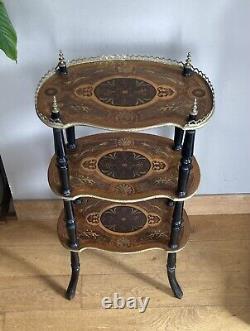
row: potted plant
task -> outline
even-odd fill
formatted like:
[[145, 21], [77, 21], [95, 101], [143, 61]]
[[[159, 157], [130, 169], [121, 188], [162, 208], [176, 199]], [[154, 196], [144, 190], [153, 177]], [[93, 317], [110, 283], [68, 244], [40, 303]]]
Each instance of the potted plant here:
[[15, 30], [10, 20], [6, 9], [2, 0], [0, 0], [0, 49], [2, 49], [6, 55], [7, 56], [11, 59], [17, 61], [17, 38]]
[[[17, 38], [15, 30], [10, 20], [6, 9], [2, 0], [0, 0], [0, 47], [6, 55], [8, 57], [13, 60], [17, 61]], [[11, 198], [11, 193], [3, 165], [2, 160], [0, 155], [0, 220], [8, 214]]]

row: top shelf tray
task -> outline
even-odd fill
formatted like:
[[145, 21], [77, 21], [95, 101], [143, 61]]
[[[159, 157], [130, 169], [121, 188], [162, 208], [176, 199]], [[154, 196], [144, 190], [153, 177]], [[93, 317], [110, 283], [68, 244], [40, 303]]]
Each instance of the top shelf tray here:
[[[120, 130], [129, 131], [171, 125], [187, 130], [201, 127], [207, 122], [213, 113], [214, 105], [214, 97], [213, 88], [208, 78], [199, 70], [191, 66], [193, 73], [190, 77], [182, 74], [184, 63], [160, 58], [132, 56], [104, 56], [106, 57], [75, 60], [67, 64], [68, 74], [61, 74], [52, 69], [40, 81], [36, 94], [36, 108], [38, 116], [46, 125], [56, 128], [66, 128], [77, 125], [83, 125], [113, 130]], [[56, 97], [58, 106], [60, 110], [60, 122], [51, 121], [50, 117], [54, 95]], [[195, 97], [197, 100], [199, 113], [196, 121], [186, 122], [194, 102]]]

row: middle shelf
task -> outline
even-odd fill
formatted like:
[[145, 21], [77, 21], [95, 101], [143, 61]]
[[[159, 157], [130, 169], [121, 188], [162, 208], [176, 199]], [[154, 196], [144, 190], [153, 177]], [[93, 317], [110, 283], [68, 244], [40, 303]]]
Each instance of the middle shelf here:
[[[187, 194], [185, 198], [178, 198], [176, 193], [177, 189], [179, 166], [182, 152], [173, 150], [173, 142], [171, 139], [150, 134], [126, 132], [116, 132], [114, 133], [104, 133], [83, 137], [76, 140], [77, 147], [73, 150], [67, 151], [69, 173], [71, 188], [71, 192], [70, 196], [64, 199], [75, 199], [81, 197], [93, 197], [105, 200], [117, 202], [135, 202], [147, 200], [154, 198], [168, 198], [175, 201], [184, 200], [192, 196], [198, 189], [200, 178], [200, 173], [197, 161], [193, 158], [192, 168], [190, 174], [187, 189]], [[59, 174], [56, 162], [56, 156], [53, 156], [49, 166], [48, 175], [49, 183], [52, 190], [58, 195], [62, 196], [61, 191]]]

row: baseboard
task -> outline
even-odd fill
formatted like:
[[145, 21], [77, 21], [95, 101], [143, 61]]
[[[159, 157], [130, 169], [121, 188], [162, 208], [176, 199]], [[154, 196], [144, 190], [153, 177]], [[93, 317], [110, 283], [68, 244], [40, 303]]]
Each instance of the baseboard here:
[[[234, 194], [230, 195], [198, 195], [190, 199], [185, 202], [185, 208], [189, 216], [190, 215], [198, 215], [221, 214], [246, 214], [250, 213], [250, 194]], [[57, 219], [62, 209], [63, 205], [61, 200], [15, 200], [14, 204], [18, 220], [19, 219], [31, 220], [40, 219]]]
[[62, 200], [14, 200], [14, 204], [16, 212], [17, 217], [18, 219], [33, 220], [40, 219], [38, 220], [49, 219], [53, 219], [58, 218], [61, 210], [62, 210], [63, 206]]
[[185, 204], [185, 209], [189, 215], [199, 215], [220, 214], [246, 214], [250, 213], [250, 194], [231, 194], [229, 195], [225, 194], [223, 195], [198, 195], [188, 200]]

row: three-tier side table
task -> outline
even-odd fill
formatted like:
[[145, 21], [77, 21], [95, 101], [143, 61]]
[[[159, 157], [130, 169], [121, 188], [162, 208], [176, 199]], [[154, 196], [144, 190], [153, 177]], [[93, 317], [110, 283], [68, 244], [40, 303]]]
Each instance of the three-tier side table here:
[[[214, 91], [209, 79], [199, 70], [192, 66], [189, 52], [185, 63], [159, 58], [135, 56], [104, 56], [99, 58], [79, 59], [67, 63], [60, 51], [58, 65], [41, 79], [36, 94], [36, 111], [42, 122], [53, 129], [55, 153], [49, 165], [48, 176], [51, 189], [63, 199], [64, 207], [58, 221], [58, 235], [62, 245], [70, 251], [72, 272], [65, 298], [72, 299], [75, 294], [80, 269], [79, 252], [87, 248], [92, 248], [123, 253], [134, 252], [157, 248], [165, 250], [168, 254], [167, 263], [168, 278], [175, 297], [181, 298], [183, 294], [175, 276], [176, 262], [176, 253], [186, 245], [190, 232], [189, 221], [184, 209], [184, 201], [194, 195], [198, 188], [200, 177], [199, 167], [193, 155], [195, 130], [205, 124], [213, 114], [214, 106]], [[174, 140], [156, 135], [136, 132], [143, 129], [155, 128], [168, 125], [175, 126]], [[97, 134], [75, 139], [75, 126], [81, 125], [111, 130], [111, 132]]]

